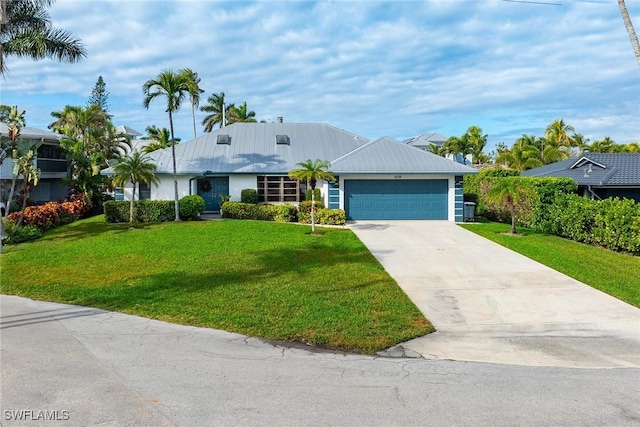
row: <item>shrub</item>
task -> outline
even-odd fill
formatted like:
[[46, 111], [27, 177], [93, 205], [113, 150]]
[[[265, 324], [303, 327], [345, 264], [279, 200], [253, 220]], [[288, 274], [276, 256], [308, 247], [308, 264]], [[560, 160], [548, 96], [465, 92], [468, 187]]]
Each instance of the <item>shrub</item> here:
[[630, 199], [612, 198], [596, 202], [596, 206], [594, 218], [593, 239], [594, 243], [604, 246], [613, 250], [635, 253], [640, 253], [640, 204]]
[[[308, 200], [300, 203], [298, 207], [298, 222], [305, 223], [310, 223], [311, 221], [310, 217], [312, 204], [312, 201]], [[313, 218], [317, 218], [317, 213], [320, 209], [324, 209], [325, 207], [322, 201], [315, 201], [315, 213]], [[317, 219], [316, 219], [316, 223], [319, 223]]]
[[249, 188], [245, 189], [241, 189], [241, 201], [242, 203], [253, 204], [257, 204], [258, 202], [258, 197], [257, 190]]
[[[182, 197], [179, 202], [179, 215], [182, 220], [194, 220], [199, 219], [200, 214], [205, 210], [206, 205], [205, 201], [201, 196], [197, 195], [190, 195]], [[175, 217], [175, 211], [174, 214]]]
[[22, 226], [14, 232], [15, 224], [11, 222], [7, 222], [6, 228], [6, 232], [9, 237], [8, 237], [2, 241], [6, 244], [15, 244], [35, 240], [43, 236], [43, 232], [34, 225], [28, 225]]
[[[320, 188], [315, 187], [315, 201], [317, 202], [322, 200]], [[309, 187], [309, 189], [307, 189], [305, 196], [305, 201], [312, 201], [311, 192], [312, 191]]]
[[342, 209], [327, 209], [323, 208], [318, 210], [317, 213], [316, 220], [318, 224], [329, 225], [344, 225], [346, 222], [346, 212]]
[[[174, 201], [160, 200], [146, 200], [142, 201], [136, 201], [134, 213], [136, 222], [161, 222], [172, 221], [175, 217], [175, 210]], [[129, 222], [129, 215], [130, 201], [108, 201], [103, 203], [103, 206], [106, 222], [111, 223], [120, 223]]]
[[240, 219], [247, 219], [282, 222], [291, 222], [296, 220], [297, 216], [297, 210], [295, 206], [288, 204], [276, 205], [264, 204], [258, 205], [239, 202], [226, 202], [221, 207], [222, 216], [225, 218]]
[[[21, 225], [25, 226], [30, 225], [35, 227], [42, 231], [45, 231], [58, 226], [76, 221], [81, 218], [85, 208], [84, 204], [80, 198], [72, 201], [66, 201], [61, 203], [57, 202], [49, 202], [45, 204], [36, 206], [30, 206], [25, 209], [23, 219]], [[20, 211], [11, 213], [8, 217], [8, 221], [15, 224], [19, 221], [20, 215]]]

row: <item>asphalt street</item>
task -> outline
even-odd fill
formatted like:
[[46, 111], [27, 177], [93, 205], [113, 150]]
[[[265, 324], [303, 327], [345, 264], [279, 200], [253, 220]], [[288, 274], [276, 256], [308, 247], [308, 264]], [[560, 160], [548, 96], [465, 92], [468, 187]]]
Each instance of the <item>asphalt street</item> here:
[[[408, 358], [391, 358], [316, 351], [310, 348], [289, 347], [222, 331], [184, 326], [88, 308], [35, 301], [13, 296], [1, 296], [0, 350], [1, 384], [0, 406], [2, 426], [163, 426], [243, 425], [248, 426], [637, 426], [640, 422], [640, 368], [593, 369], [523, 366]], [[57, 417], [59, 421], [45, 421], [37, 416]]]

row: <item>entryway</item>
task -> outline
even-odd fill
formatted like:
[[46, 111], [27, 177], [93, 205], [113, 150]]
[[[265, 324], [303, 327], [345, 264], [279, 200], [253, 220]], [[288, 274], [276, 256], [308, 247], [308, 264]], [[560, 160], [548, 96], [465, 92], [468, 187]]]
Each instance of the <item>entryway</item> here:
[[197, 194], [201, 196], [205, 201], [205, 212], [219, 212], [220, 208], [221, 196], [229, 195], [229, 176], [223, 177], [207, 177], [198, 179], [197, 184]]

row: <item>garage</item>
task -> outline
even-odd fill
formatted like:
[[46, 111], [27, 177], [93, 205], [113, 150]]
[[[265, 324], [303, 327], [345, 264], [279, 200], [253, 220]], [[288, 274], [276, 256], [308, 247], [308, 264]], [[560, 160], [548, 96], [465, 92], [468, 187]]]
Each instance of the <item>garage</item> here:
[[413, 220], [417, 219], [432, 220], [448, 220], [448, 179], [434, 179], [432, 180], [344, 180], [344, 205], [348, 220], [373, 220], [378, 219]]

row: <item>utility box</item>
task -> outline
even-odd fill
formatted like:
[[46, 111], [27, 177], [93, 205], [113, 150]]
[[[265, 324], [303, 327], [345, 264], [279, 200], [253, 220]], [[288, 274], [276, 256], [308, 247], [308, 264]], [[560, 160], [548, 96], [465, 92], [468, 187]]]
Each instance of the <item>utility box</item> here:
[[475, 215], [476, 203], [472, 202], [464, 202], [463, 207], [463, 221], [466, 222], [474, 222], [475, 220]]

